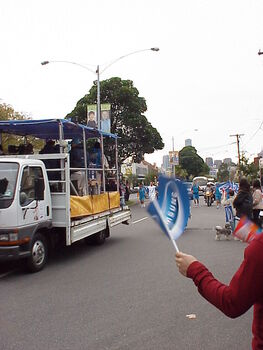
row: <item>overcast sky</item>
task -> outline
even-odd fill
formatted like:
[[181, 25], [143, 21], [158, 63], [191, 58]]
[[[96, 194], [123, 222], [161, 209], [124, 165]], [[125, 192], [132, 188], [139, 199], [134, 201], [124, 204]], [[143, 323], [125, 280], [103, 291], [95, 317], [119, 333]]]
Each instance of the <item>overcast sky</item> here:
[[261, 151], [263, 144], [263, 73], [263, 57], [256, 53], [263, 48], [263, 0], [190, 0], [186, 1], [172, 0], [95, 0], [44, 0], [10, 0], [1, 2], [0, 19], [0, 42], [1, 46], [0, 67], [0, 102], [12, 105], [15, 110], [29, 114], [33, 119], [50, 118], [63, 118], [89, 90], [97, 75], [75, 65], [58, 63], [41, 66], [40, 62], [44, 60], [66, 60], [88, 65], [94, 72], [98, 63], [103, 69], [103, 64], [135, 51], [159, 46], [160, 52], [147, 51], [128, 56], [109, 67], [101, 76], [101, 80], [116, 76], [133, 80], [135, 86], [146, 100], [148, 108], [146, 117], [160, 133], [166, 148], [144, 158], [160, 165], [164, 154], [171, 150], [173, 136], [175, 150], [182, 149], [185, 138], [191, 138], [198, 152], [203, 158], [211, 156], [215, 159], [231, 158], [237, 162], [237, 148], [233, 134], [242, 134], [240, 147], [251, 158]]

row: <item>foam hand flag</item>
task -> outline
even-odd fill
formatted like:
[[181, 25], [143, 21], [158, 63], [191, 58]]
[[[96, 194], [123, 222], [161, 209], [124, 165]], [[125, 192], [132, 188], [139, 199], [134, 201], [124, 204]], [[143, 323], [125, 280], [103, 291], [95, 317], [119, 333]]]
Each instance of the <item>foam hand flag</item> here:
[[188, 221], [189, 216], [190, 212], [190, 204], [186, 186], [179, 180], [172, 178], [168, 178], [163, 176], [159, 178], [158, 193], [158, 200], [155, 199], [148, 207], [148, 211], [153, 218], [157, 221], [161, 228], [165, 233], [172, 241], [176, 250], [179, 251], [175, 242], [176, 239], [183, 233]]
[[249, 243], [254, 239], [257, 235], [262, 233], [262, 230], [254, 223], [245, 217], [242, 217], [239, 222], [236, 228], [233, 233], [233, 235], [244, 242]]

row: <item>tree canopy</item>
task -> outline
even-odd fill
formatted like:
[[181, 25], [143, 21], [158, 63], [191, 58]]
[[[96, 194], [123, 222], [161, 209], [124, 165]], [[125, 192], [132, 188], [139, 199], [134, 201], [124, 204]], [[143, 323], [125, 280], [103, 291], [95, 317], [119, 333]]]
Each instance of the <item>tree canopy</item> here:
[[194, 147], [190, 146], [186, 146], [180, 151], [179, 152], [179, 164], [181, 168], [186, 170], [187, 171], [188, 177], [193, 177], [206, 174], [209, 173], [209, 168], [202, 158], [197, 154], [197, 150]]
[[[160, 135], [156, 128], [154, 128], [144, 115], [147, 109], [145, 98], [139, 96], [139, 92], [134, 86], [132, 80], [123, 80], [120, 78], [117, 77], [106, 80], [100, 82], [100, 93], [101, 103], [111, 103], [111, 132], [119, 136], [118, 143], [118, 148], [120, 163], [129, 157], [132, 156], [134, 162], [140, 162], [143, 158], [145, 153], [152, 153], [163, 148], [164, 144]], [[76, 120], [80, 123], [86, 124], [87, 120], [87, 105], [96, 103], [97, 99], [97, 87], [95, 81], [88, 94], [79, 100], [72, 112], [67, 115], [66, 118], [72, 118]], [[106, 140], [106, 148], [109, 153], [114, 152], [110, 140]]]
[[0, 106], [0, 120], [17, 120], [30, 119], [28, 116], [22, 113], [15, 111], [12, 106], [5, 103], [1, 103]]
[[[43, 146], [43, 141], [30, 136], [25, 139], [24, 137], [20, 136], [12, 135], [3, 133], [2, 136], [2, 145], [4, 152], [8, 153], [8, 145], [13, 145], [18, 146], [21, 144], [28, 143], [32, 143], [35, 149], [40, 150]], [[1, 103], [3, 104], [0, 104], [0, 120], [22, 120], [31, 119], [27, 114], [15, 111], [13, 107], [10, 105], [5, 103]]]
[[245, 177], [251, 182], [256, 179], [259, 178], [259, 167], [254, 164], [254, 162], [249, 163], [249, 159], [244, 156], [246, 155], [242, 154], [241, 159], [240, 169], [241, 176], [243, 176]]
[[224, 163], [222, 163], [219, 168], [218, 171], [217, 176], [217, 180], [222, 182], [227, 181], [229, 180], [230, 174], [228, 167], [228, 165]]

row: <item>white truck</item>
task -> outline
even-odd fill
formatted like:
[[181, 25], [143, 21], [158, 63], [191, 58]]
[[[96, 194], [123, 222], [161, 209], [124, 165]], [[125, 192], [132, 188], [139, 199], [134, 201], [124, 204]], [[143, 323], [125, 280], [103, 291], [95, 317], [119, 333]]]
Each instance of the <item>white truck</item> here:
[[[82, 239], [91, 240], [101, 245], [109, 235], [112, 227], [120, 223], [127, 224], [131, 216], [130, 209], [126, 206], [120, 206], [117, 155], [116, 150], [116, 166], [106, 170], [103, 165], [100, 169], [89, 169], [87, 165], [79, 170], [85, 173], [86, 183], [86, 195], [78, 196], [77, 191], [71, 180], [70, 155], [63, 146], [65, 146], [64, 140], [69, 140], [76, 136], [82, 136], [84, 146], [88, 137], [100, 138], [103, 147], [103, 136], [112, 137], [117, 142], [115, 135], [109, 134], [104, 134], [100, 131], [72, 123], [66, 120], [45, 120], [39, 121], [28, 120], [24, 121], [0, 121], [0, 133], [19, 135], [25, 137], [29, 135], [39, 138], [56, 140], [60, 146], [60, 152], [56, 154], [44, 154], [0, 155], [0, 261], [25, 258], [28, 269], [32, 272], [40, 271], [46, 265], [49, 247], [64, 243], [68, 246]], [[90, 172], [101, 171], [101, 181], [100, 185], [101, 193], [89, 194], [90, 181], [88, 176]], [[105, 177], [106, 171], [117, 178], [116, 191], [106, 192]], [[47, 169], [48, 160], [56, 160], [59, 164], [59, 168]], [[54, 180], [50, 174], [55, 172], [59, 173], [59, 180]]]

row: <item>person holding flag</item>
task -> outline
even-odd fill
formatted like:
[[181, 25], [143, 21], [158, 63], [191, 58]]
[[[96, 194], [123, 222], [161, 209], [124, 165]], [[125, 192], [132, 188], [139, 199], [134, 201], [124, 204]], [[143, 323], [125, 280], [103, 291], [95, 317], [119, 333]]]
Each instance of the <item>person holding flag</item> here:
[[235, 227], [235, 220], [236, 212], [233, 206], [233, 202], [235, 198], [235, 194], [234, 190], [230, 188], [228, 192], [228, 195], [226, 191], [223, 191], [222, 205], [224, 206], [225, 212], [225, 221], [230, 224], [232, 232], [234, 231]]
[[[219, 309], [227, 316], [231, 318], [235, 318], [240, 316], [250, 309], [251, 306], [254, 306], [254, 312], [252, 330], [253, 335], [252, 346], [253, 350], [263, 349], [263, 253], [263, 234], [258, 232], [254, 235], [244, 253], [244, 260], [228, 285], [226, 285], [217, 280], [207, 268], [193, 256], [185, 254], [181, 252], [177, 252], [175, 258], [176, 264], [181, 274], [186, 277], [191, 278], [197, 287], [200, 294], [209, 302]], [[245, 238], [244, 241], [250, 242]]]

